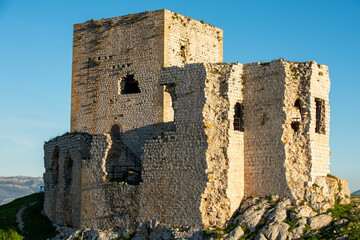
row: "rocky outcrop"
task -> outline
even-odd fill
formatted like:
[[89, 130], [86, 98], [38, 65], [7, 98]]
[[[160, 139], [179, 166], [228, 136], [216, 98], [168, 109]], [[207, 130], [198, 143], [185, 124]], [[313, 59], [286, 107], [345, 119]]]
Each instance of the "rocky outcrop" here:
[[350, 204], [350, 198], [351, 194], [346, 180], [341, 179], [336, 177], [329, 174], [330, 175], [324, 176], [320, 176], [316, 177], [314, 183], [310, 186], [306, 187], [305, 192], [305, 200], [318, 211], [322, 213], [326, 212], [329, 209], [333, 207], [335, 203], [344, 204]]
[[[152, 240], [163, 239], [191, 239], [195, 240], [225, 239], [229, 240], [246, 239], [267, 240], [290, 239], [301, 239], [305, 236], [309, 237], [321, 233], [327, 233], [332, 234], [330, 239], [347, 239], [348, 235], [343, 235], [339, 229], [343, 229], [349, 225], [349, 219], [342, 219], [335, 215], [330, 214], [333, 210], [322, 213], [311, 206], [308, 202], [304, 201], [296, 205], [289, 199], [272, 196], [273, 197], [261, 198], [257, 197], [251, 198], [246, 198], [225, 228], [215, 227], [204, 229], [187, 226], [180, 226], [173, 228], [168, 228], [164, 225], [156, 221], [150, 222], [146, 224], [140, 224], [136, 227], [113, 231], [109, 230], [104, 231], [89, 229], [80, 230], [61, 227], [58, 228], [60, 234], [55, 239], [97, 239], [101, 240], [116, 239], [132, 239], [137, 240], [148, 239]], [[355, 209], [360, 212], [359, 207], [359, 203], [355, 203]], [[328, 235], [322, 235], [323, 237]]]

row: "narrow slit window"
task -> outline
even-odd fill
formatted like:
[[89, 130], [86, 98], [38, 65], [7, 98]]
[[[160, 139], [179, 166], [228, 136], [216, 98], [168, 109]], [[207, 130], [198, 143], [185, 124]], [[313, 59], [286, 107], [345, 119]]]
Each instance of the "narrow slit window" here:
[[300, 123], [302, 118], [301, 113], [301, 106], [300, 99], [296, 99], [295, 103], [294, 104], [294, 108], [292, 114], [292, 118], [291, 127], [294, 131], [295, 132], [299, 132], [300, 130]]
[[122, 80], [121, 85], [121, 94], [131, 94], [138, 93], [142, 92], [140, 90], [138, 80], [137, 82], [134, 78], [134, 75], [128, 75]]
[[52, 155], [51, 175], [51, 179], [52, 185], [53, 188], [57, 186], [58, 182], [59, 168], [59, 160], [60, 150], [58, 146], [56, 146]]
[[181, 49], [180, 53], [181, 57], [185, 59], [186, 57], [186, 50], [185, 46], [181, 46], [180, 51]]
[[242, 132], [244, 132], [244, 120], [243, 113], [244, 111], [243, 104], [239, 103], [236, 103], [235, 107], [234, 124], [234, 130]]
[[64, 189], [66, 190], [70, 188], [72, 181], [72, 175], [73, 161], [70, 155], [70, 152], [67, 152], [65, 164], [64, 169]]
[[316, 98], [315, 100], [316, 106], [316, 121], [315, 132], [318, 133], [322, 134], [326, 134], [325, 131], [325, 104], [324, 100]]

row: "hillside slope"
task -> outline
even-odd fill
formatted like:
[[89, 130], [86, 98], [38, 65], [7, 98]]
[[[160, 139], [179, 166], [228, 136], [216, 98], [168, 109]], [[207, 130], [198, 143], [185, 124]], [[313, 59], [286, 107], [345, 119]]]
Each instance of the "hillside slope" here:
[[[50, 221], [42, 214], [44, 194], [42, 193], [35, 193], [30, 195], [17, 199], [9, 203], [0, 206], [0, 240], [9, 240], [13, 239], [16, 240], [20, 240], [24, 238], [28, 240], [40, 240], [49, 238], [55, 236], [55, 230]], [[22, 229], [20, 229], [19, 225], [22, 225]]]

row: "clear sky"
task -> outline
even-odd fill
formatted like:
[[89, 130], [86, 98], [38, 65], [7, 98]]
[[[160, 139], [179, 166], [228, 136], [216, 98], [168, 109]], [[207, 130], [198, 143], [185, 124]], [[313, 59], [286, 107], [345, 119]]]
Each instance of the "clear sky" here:
[[331, 82], [330, 104], [331, 108], [331, 121], [330, 144], [332, 154], [331, 159], [331, 173], [348, 180], [351, 191], [360, 190], [360, 151], [360, 123], [360, 106], [358, 98], [360, 94], [360, 0], [337, 1], [327, 0], [280, 1], [272, 0], [241, 1], [183, 0], [179, 1], [141, 0], [84, 0], [78, 1], [56, 0], [0, 0], [0, 176], [12, 176], [16, 175], [43, 176], [43, 143], [51, 138], [69, 131], [70, 123], [70, 104], [73, 24], [93, 19], [100, 19], [165, 8], [198, 20], [203, 20], [224, 30], [224, 62], [237, 62], [247, 63], [282, 58], [293, 61], [315, 61], [329, 66]]

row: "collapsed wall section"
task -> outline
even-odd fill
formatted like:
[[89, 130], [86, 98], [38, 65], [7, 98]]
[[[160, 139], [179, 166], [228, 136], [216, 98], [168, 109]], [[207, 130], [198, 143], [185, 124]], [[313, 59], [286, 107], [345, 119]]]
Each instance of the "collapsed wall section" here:
[[82, 202], [81, 195], [81, 188], [82, 176], [81, 165], [82, 161], [89, 158], [92, 136], [88, 134], [72, 133], [57, 137], [45, 143], [44, 148], [45, 171], [44, 175], [45, 189], [45, 195], [44, 210], [46, 215], [53, 223], [75, 226], [79, 226], [81, 215], [80, 211]]
[[245, 195], [256, 196], [267, 196], [276, 194], [294, 199], [303, 199], [306, 192], [306, 187], [314, 181], [316, 176], [326, 176], [329, 172], [329, 113], [328, 96], [330, 84], [327, 67], [322, 65], [317, 66], [315, 62], [305, 62], [301, 63], [284, 61], [280, 59], [267, 63], [253, 63], [245, 65], [245, 74], [243, 78], [245, 83], [245, 147]]
[[128, 227], [134, 226], [139, 212], [138, 206], [139, 198], [139, 185], [131, 185], [124, 182], [109, 182], [108, 174], [109, 173], [106, 168], [107, 161], [110, 160], [114, 161], [114, 159], [109, 159], [109, 153], [114, 146], [114, 142], [109, 134], [103, 134], [94, 136], [91, 145], [91, 155], [90, 159], [82, 162], [82, 186], [81, 199], [82, 203], [81, 210], [81, 227], [84, 227], [98, 229], [109, 229], [113, 228], [122, 229]]
[[207, 166], [206, 173], [208, 177], [207, 186], [202, 196], [201, 209], [204, 226], [222, 226], [231, 216], [238, 207], [243, 197], [244, 181], [243, 152], [243, 131], [238, 130], [235, 119], [235, 108], [237, 108], [237, 104], [242, 104], [242, 86], [240, 77], [243, 69], [241, 64], [206, 64], [206, 71], [205, 92], [206, 102], [203, 109], [204, 123], [205, 130], [208, 146], [206, 152], [206, 160]]
[[310, 80], [312, 73], [312, 62], [305, 62], [301, 63], [293, 62], [283, 62], [285, 69], [285, 78], [284, 111], [286, 115], [286, 119], [283, 128], [283, 135], [282, 140], [285, 146], [286, 161], [284, 165], [286, 169], [286, 177], [289, 188], [294, 199], [303, 199], [305, 192], [305, 188], [311, 180], [310, 175], [311, 168], [315, 163], [313, 161], [311, 151], [310, 140], [311, 128], [310, 130], [311, 115], [310, 111], [311, 107], [311, 95], [310, 97], [311, 87]]

